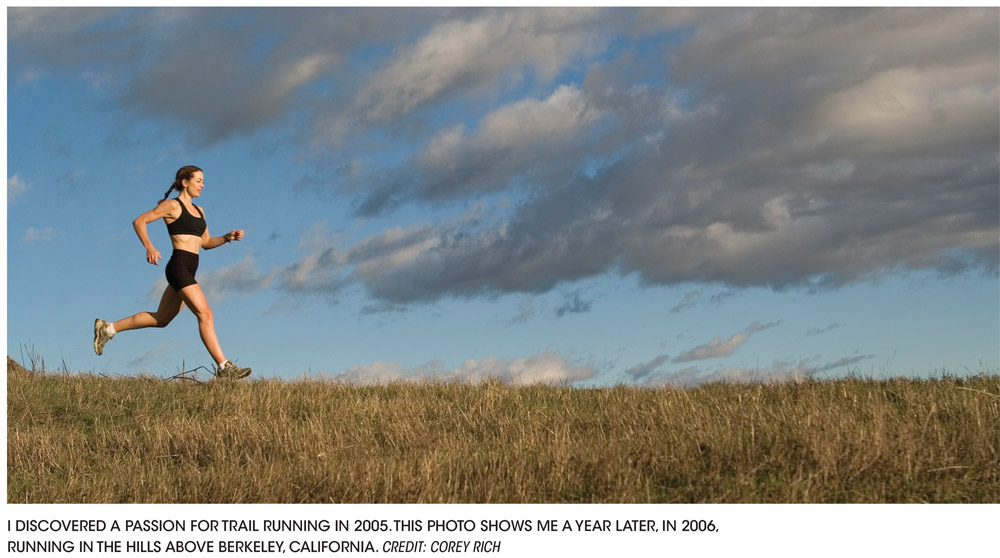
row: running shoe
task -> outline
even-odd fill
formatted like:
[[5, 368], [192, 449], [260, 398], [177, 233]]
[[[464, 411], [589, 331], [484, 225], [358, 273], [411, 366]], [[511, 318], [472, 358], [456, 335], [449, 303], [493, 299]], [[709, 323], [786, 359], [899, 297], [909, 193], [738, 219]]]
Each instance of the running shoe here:
[[224, 367], [217, 370], [216, 375], [217, 377], [225, 379], [243, 379], [251, 374], [251, 368], [240, 368], [231, 361], [227, 361]]
[[99, 318], [95, 320], [94, 331], [94, 349], [97, 355], [102, 355], [105, 344], [113, 338], [113, 334], [108, 333], [107, 328], [110, 324], [110, 323]]

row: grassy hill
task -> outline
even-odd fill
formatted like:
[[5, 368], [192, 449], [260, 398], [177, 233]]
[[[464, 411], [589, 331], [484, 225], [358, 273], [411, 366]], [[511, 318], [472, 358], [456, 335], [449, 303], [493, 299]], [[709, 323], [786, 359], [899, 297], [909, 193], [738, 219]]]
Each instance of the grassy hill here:
[[960, 379], [874, 381], [864, 379], [755, 385], [709, 385], [687, 390], [622, 387], [586, 389], [541, 386], [513, 387], [499, 383], [394, 385], [361, 387], [307, 380], [192, 383], [154, 379], [31, 373], [9, 359], [7, 385], [8, 416], [8, 502], [534, 502], [1000, 502], [1000, 377], [989, 375]]

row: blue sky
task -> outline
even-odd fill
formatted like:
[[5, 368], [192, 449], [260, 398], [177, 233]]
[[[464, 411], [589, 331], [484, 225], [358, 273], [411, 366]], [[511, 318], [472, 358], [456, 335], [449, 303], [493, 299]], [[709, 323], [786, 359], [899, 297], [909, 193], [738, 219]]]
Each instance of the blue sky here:
[[[245, 240], [202, 253], [198, 278], [213, 308], [225, 355], [265, 377], [326, 377], [358, 382], [496, 377], [515, 383], [694, 385], [709, 381], [859, 374], [923, 376], [996, 372], [1000, 358], [1000, 257], [1000, 35], [997, 9], [472, 9], [31, 8], [7, 10], [7, 352], [16, 358], [35, 350], [51, 368], [165, 376], [212, 363], [186, 310], [167, 328], [122, 333], [97, 357], [90, 346], [93, 318], [113, 320], [154, 308], [164, 287], [163, 268], [148, 265], [130, 222], [161, 199], [178, 167], [194, 163], [205, 170], [204, 208], [214, 236], [242, 227]], [[151, 226], [155, 247], [170, 253], [165, 226]]]

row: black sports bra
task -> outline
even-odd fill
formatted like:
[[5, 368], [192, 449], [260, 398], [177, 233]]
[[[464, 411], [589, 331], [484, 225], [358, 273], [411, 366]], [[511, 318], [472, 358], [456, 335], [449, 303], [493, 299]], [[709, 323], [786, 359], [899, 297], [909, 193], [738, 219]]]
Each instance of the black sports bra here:
[[167, 223], [167, 228], [169, 235], [173, 236], [178, 235], [185, 235], [202, 236], [207, 227], [202, 210], [196, 207], [201, 215], [200, 218], [193, 216], [186, 208], [184, 203], [179, 200], [179, 198], [175, 198], [179, 202], [181, 209], [181, 215], [171, 223]]

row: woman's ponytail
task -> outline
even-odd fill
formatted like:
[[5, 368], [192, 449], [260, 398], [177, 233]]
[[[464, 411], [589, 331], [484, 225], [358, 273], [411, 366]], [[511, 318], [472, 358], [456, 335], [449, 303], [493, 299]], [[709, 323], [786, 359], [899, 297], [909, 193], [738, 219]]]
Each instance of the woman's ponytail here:
[[171, 186], [166, 192], [162, 200], [166, 200], [175, 189], [179, 190], [182, 188], [181, 183], [181, 181], [179, 181], [175, 180], [175, 181]]
[[183, 181], [190, 179], [195, 172], [203, 172], [200, 168], [192, 165], [188, 165], [181, 168], [177, 171], [174, 182], [165, 194], [163, 199], [166, 200], [174, 190], [182, 191], [183, 187]]

